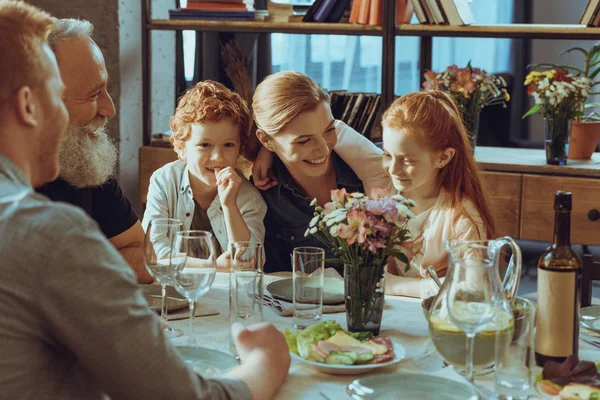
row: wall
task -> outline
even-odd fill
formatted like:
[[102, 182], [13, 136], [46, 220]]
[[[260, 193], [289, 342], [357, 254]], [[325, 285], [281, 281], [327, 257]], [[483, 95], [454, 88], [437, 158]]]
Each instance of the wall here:
[[[587, 3], [587, 0], [570, 0], [566, 2], [563, 0], [533, 0], [533, 22], [541, 24], [577, 24]], [[577, 47], [590, 48], [594, 43], [594, 41], [570, 40], [532, 40], [532, 63], [557, 63], [577, 66], [581, 68], [583, 65], [583, 57], [580, 52], [576, 52], [561, 56], [561, 52], [566, 49], [577, 46]], [[539, 115], [529, 117], [530, 139], [542, 142], [544, 133], [543, 117]], [[530, 107], [533, 103], [530, 98]], [[594, 99], [588, 99], [589, 102]]]

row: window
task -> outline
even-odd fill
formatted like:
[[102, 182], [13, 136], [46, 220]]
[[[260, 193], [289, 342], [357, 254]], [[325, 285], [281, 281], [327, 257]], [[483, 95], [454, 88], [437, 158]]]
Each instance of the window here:
[[[293, 70], [304, 73], [312, 77], [328, 90], [342, 90], [380, 93], [381, 89], [381, 77], [382, 39], [378, 37], [358, 36], [272, 34], [272, 71]], [[433, 67], [436, 71], [452, 64], [465, 65], [471, 59], [474, 65], [492, 72], [503, 72], [508, 70], [510, 65], [510, 39], [433, 38]], [[421, 80], [418, 67], [419, 53], [419, 37], [397, 37], [396, 42], [395, 65], [395, 94], [401, 94], [419, 89]], [[478, 0], [471, 4], [476, 21], [481, 24], [495, 24], [510, 23], [512, 19], [512, 5], [514, 0]], [[419, 23], [413, 15], [413, 23]]]

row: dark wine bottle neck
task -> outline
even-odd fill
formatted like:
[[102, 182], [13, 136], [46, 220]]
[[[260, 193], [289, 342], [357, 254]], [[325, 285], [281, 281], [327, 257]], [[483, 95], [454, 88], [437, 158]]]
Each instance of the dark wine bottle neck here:
[[570, 211], [556, 211], [555, 215], [554, 236], [554, 246], [570, 246]]

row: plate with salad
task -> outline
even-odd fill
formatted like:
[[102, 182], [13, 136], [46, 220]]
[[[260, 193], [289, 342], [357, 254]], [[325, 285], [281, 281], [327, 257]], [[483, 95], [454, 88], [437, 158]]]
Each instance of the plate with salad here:
[[287, 328], [284, 334], [290, 350], [292, 358], [309, 365], [324, 373], [338, 375], [350, 375], [361, 374], [398, 363], [405, 357], [406, 351], [400, 344], [385, 336], [374, 336], [369, 332], [347, 332], [342, 329], [341, 325], [334, 321], [325, 321], [300, 331], [292, 331]]

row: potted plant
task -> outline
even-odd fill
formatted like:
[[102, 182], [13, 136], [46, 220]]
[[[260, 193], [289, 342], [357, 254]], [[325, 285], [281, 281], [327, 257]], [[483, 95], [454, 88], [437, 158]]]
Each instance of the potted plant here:
[[432, 89], [444, 91], [452, 96], [463, 113], [463, 121], [470, 136], [470, 141], [473, 149], [477, 141], [477, 137], [479, 121], [479, 114], [484, 107], [496, 104], [502, 104], [506, 108], [506, 102], [511, 99], [506, 89], [506, 83], [502, 77], [498, 77], [478, 68], [472, 68], [470, 61], [465, 68], [459, 68], [455, 65], [448, 66], [445, 71], [439, 73], [429, 70], [424, 75], [425, 80], [421, 86], [428, 91]]
[[[600, 115], [594, 109], [600, 107], [600, 103], [587, 103], [589, 96], [600, 94], [600, 92], [591, 92], [596, 85], [600, 84], [596, 79], [600, 71], [600, 44], [597, 44], [586, 50], [580, 47], [573, 47], [562, 52], [563, 55], [568, 53], [577, 52], [583, 55], [583, 68], [568, 65], [540, 64], [535, 67], [552, 69], [559, 68], [570, 74], [590, 79], [591, 84], [591, 88], [587, 95], [581, 99], [579, 106], [579, 113], [575, 117], [572, 123], [571, 135], [568, 158], [573, 159], [589, 159], [597, 147], [600, 136]], [[586, 110], [593, 110], [587, 114]]]
[[534, 97], [536, 104], [522, 117], [524, 118], [540, 111], [544, 116], [545, 126], [545, 146], [547, 163], [553, 165], [566, 165], [573, 119], [581, 116], [581, 103], [587, 97], [591, 87], [591, 82], [588, 78], [570, 74], [558, 67], [554, 69], [539, 71], [533, 70], [526, 76], [525, 84], [528, 89], [528, 94]]

